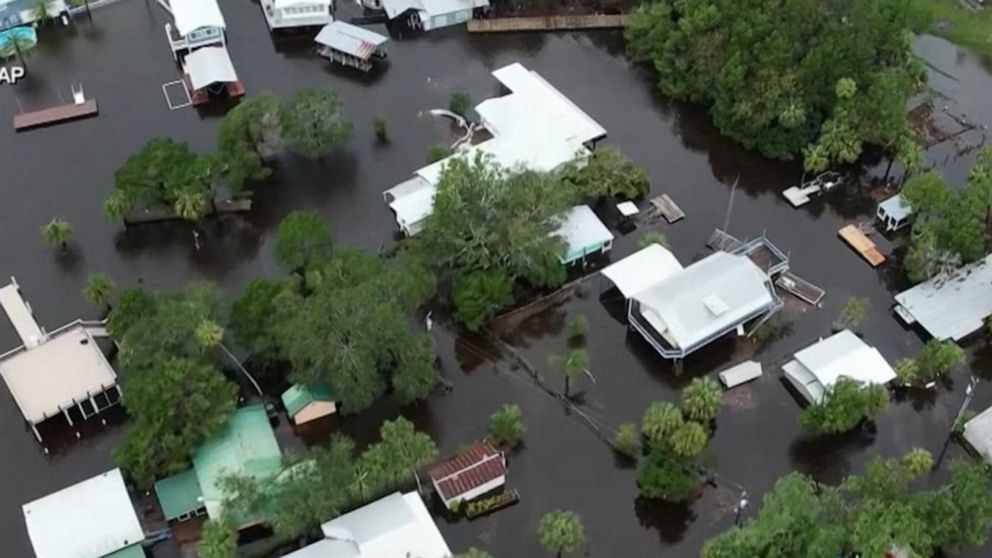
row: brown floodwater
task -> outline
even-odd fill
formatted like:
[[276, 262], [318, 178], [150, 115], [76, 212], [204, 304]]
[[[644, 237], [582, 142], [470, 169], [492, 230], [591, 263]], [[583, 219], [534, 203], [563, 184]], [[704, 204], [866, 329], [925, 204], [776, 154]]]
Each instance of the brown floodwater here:
[[[573, 508], [584, 518], [589, 542], [580, 554], [600, 557], [697, 556], [703, 540], [731, 526], [739, 485], [757, 497], [780, 476], [795, 469], [832, 483], [855, 471], [872, 455], [899, 453], [918, 445], [939, 452], [961, 399], [967, 371], [962, 370], [934, 395], [897, 394], [872, 435], [859, 434], [826, 441], [807, 438], [797, 425], [798, 404], [782, 382], [778, 366], [789, 354], [825, 335], [844, 298], [861, 295], [873, 301], [864, 336], [891, 360], [913, 353], [922, 344], [918, 333], [900, 326], [890, 311], [892, 291], [903, 286], [898, 269], [873, 270], [837, 239], [836, 231], [845, 223], [870, 217], [874, 205], [855, 184], [796, 211], [777, 193], [801, 178], [800, 165], [765, 160], [718, 136], [703, 111], [660, 98], [650, 75], [626, 63], [621, 38], [616, 33], [470, 36], [458, 28], [391, 42], [389, 67], [367, 76], [329, 66], [301, 39], [272, 41], [257, 5], [247, 0], [222, 1], [233, 62], [250, 95], [267, 89], [286, 96], [305, 86], [328, 86], [340, 92], [356, 135], [347, 149], [321, 163], [288, 156], [279, 160], [274, 179], [259, 187], [254, 211], [246, 218], [226, 218], [207, 224], [197, 251], [187, 225], [157, 225], [127, 229], [102, 217], [101, 202], [112, 189], [114, 169], [149, 139], [162, 135], [186, 141], [197, 150], [211, 150], [221, 112], [169, 111], [160, 85], [178, 78], [162, 29], [169, 16], [151, 0], [126, 0], [94, 11], [95, 22], [44, 30], [38, 53], [28, 60], [30, 77], [16, 86], [0, 85], [0, 117], [69, 99], [69, 84], [81, 82], [102, 108], [98, 118], [19, 134], [0, 126], [0, 277], [16, 276], [44, 327], [98, 314], [79, 294], [89, 272], [109, 272], [119, 284], [171, 290], [194, 280], [211, 280], [233, 293], [252, 277], [278, 274], [269, 247], [275, 225], [291, 209], [313, 209], [325, 217], [339, 243], [374, 250], [394, 243], [394, 224], [380, 194], [422, 164], [427, 145], [452, 138], [449, 124], [424, 115], [427, 109], [445, 106], [452, 91], [465, 90], [477, 101], [499, 92], [490, 70], [516, 60], [541, 73], [608, 130], [608, 139], [651, 173], [652, 194], [669, 193], [688, 214], [680, 223], [650, 225], [666, 234], [683, 263], [705, 256], [708, 234], [725, 222], [732, 184], [739, 179], [728, 229], [742, 238], [765, 232], [791, 256], [794, 272], [828, 290], [821, 309], [790, 300], [785, 311], [792, 321], [787, 335], [757, 352], [767, 371], [761, 379], [727, 394], [710, 451], [719, 482], [689, 506], [662, 505], [638, 499], [633, 468], [616, 459], [589, 423], [572, 414], [484, 343], [441, 326], [434, 329], [444, 373], [455, 389], [402, 411], [385, 400], [365, 414], [336, 421], [331, 426], [367, 442], [382, 420], [403, 411], [436, 438], [443, 454], [484, 435], [489, 414], [508, 401], [522, 405], [528, 429], [524, 446], [510, 457], [509, 484], [523, 496], [518, 505], [473, 522], [438, 520], [451, 548], [484, 547], [500, 558], [541, 556], [534, 529], [542, 513], [555, 508]], [[564, 326], [570, 316], [584, 314], [591, 323], [587, 344], [596, 381], [578, 380], [580, 410], [602, 429], [637, 419], [651, 400], [674, 400], [689, 378], [717, 371], [755, 352], [749, 342], [723, 341], [690, 358], [681, 377], [624, 327], [617, 297], [601, 299], [599, 279], [592, 279], [567, 302], [524, 321], [508, 339], [556, 387], [560, 376], [546, 366], [548, 355], [565, 352]], [[111, 467], [110, 451], [121, 441], [123, 416], [87, 431], [81, 441], [61, 444], [50, 456], [42, 454], [8, 394], [0, 395], [0, 532], [5, 556], [31, 556], [20, 505]], [[930, 63], [939, 106], [983, 124], [992, 123], [992, 77], [976, 58], [935, 37], [920, 38], [917, 49]], [[963, 182], [975, 152], [957, 155], [962, 146], [943, 144], [930, 149], [929, 158], [955, 185]], [[38, 228], [58, 214], [74, 225], [71, 254], [60, 257], [42, 243]], [[977, 340], [969, 343], [969, 368], [987, 377], [992, 354]], [[377, 145], [370, 122], [376, 114], [387, 118], [391, 142]], [[634, 250], [640, 231], [616, 239], [613, 260]], [[18, 344], [12, 329], [0, 326], [0, 350]], [[992, 400], [992, 390], [981, 385], [972, 408], [981, 409]], [[885, 172], [882, 164], [859, 170], [869, 177]], [[156, 548], [156, 556], [176, 554], [166, 543]], [[979, 130], [962, 136], [962, 141], [980, 142]]]

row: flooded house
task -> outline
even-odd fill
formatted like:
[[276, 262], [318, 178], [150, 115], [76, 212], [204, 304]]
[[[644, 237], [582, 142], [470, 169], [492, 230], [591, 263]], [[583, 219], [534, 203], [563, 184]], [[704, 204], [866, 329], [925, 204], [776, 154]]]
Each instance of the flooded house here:
[[606, 130], [538, 74], [516, 62], [495, 70], [491, 74], [511, 93], [483, 101], [474, 107], [482, 125], [493, 137], [474, 145], [462, 144], [455, 154], [417, 170], [412, 178], [384, 192], [384, 199], [394, 214], [398, 228], [408, 237], [419, 233], [425, 219], [432, 211], [435, 191], [446, 164], [454, 157], [473, 159], [480, 153], [503, 168], [520, 168], [541, 172], [550, 172], [590, 155], [597, 142], [606, 136]]
[[983, 259], [948, 273], [941, 273], [930, 279], [896, 295], [894, 312], [906, 325], [919, 324], [933, 339], [958, 341], [982, 328], [985, 321], [992, 313], [992, 262], [992, 253]]
[[142, 546], [145, 536], [119, 469], [114, 469], [23, 505], [22, 509], [26, 527], [36, 558], [145, 558]]
[[418, 29], [426, 31], [461, 24], [473, 18], [475, 10], [487, 8], [490, 0], [363, 0], [364, 5], [373, 9], [383, 9], [390, 20], [397, 20], [402, 22], [412, 29]]
[[289, 554], [284, 558], [382, 558], [387, 557], [448, 558], [452, 554], [424, 503], [416, 492], [404, 493], [397, 492], [322, 524], [321, 531], [325, 538]]
[[436, 493], [448, 509], [456, 509], [462, 502], [467, 502], [505, 485], [507, 471], [505, 455], [490, 444], [483, 442], [478, 442], [464, 449], [452, 457], [438, 463], [429, 470], [429, 477]]
[[896, 379], [896, 372], [875, 347], [870, 346], [849, 330], [843, 330], [835, 334], [795, 353], [794, 358], [782, 366], [785, 377], [801, 396], [811, 404], [818, 404], [822, 402], [825, 395], [840, 378], [845, 377], [867, 384], [885, 385]]
[[175, 59], [181, 66], [184, 84], [189, 101], [194, 106], [205, 104], [213, 97], [222, 96], [236, 97], [244, 94], [244, 88], [238, 78], [228, 51], [226, 41], [226, 23], [216, 0], [156, 0], [173, 16], [174, 22], [165, 24], [165, 32]]
[[561, 256], [560, 260], [567, 265], [579, 262], [585, 262], [587, 258], [608, 253], [612, 248], [614, 236], [588, 205], [574, 206], [560, 218], [559, 228], [551, 234], [562, 238], [566, 247], [565, 254]]
[[386, 59], [386, 53], [382, 45], [388, 41], [387, 37], [351, 24], [340, 21], [335, 21], [323, 27], [314, 39], [319, 54], [332, 62], [346, 66], [353, 67], [365, 72], [371, 71], [375, 63]]
[[261, 0], [260, 4], [267, 24], [270, 30], [294, 29], [304, 27], [315, 27], [327, 25], [334, 21], [334, 0]]

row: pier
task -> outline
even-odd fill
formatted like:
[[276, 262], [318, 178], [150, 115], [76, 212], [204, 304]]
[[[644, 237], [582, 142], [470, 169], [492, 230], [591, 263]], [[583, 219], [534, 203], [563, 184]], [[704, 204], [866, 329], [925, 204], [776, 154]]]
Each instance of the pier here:
[[467, 22], [467, 29], [471, 33], [513, 32], [534, 31], [555, 31], [623, 28], [627, 26], [629, 15], [569, 15], [567, 16], [513, 17], [482, 19], [472, 19]]

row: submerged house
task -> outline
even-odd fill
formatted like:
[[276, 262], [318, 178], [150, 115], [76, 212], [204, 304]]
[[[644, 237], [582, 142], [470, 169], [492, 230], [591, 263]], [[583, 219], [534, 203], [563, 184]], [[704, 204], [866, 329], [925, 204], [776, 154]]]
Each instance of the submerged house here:
[[119, 469], [114, 469], [23, 505], [22, 509], [28, 536], [37, 558], [144, 558], [142, 547], [145, 535], [137, 516]]
[[[248, 476], [257, 480], [275, 478], [282, 470], [282, 455], [263, 405], [257, 404], [238, 409], [230, 418], [223, 429], [194, 452], [192, 469], [158, 481], [155, 485], [155, 492], [167, 521], [187, 519], [205, 512], [209, 517], [216, 518], [221, 516], [224, 495], [219, 482], [225, 476]], [[257, 524], [257, 518], [237, 518], [242, 528]]]
[[226, 46], [226, 24], [216, 0], [157, 0], [161, 6], [172, 14], [175, 23], [165, 23], [165, 32], [175, 59], [182, 67], [183, 81], [190, 97], [190, 103], [195, 106], [208, 102], [212, 96], [226, 95], [232, 97], [244, 95], [244, 88], [237, 76]]
[[411, 29], [421, 29], [426, 31], [464, 23], [471, 19], [476, 9], [489, 7], [489, 0], [362, 0], [366, 6], [376, 9], [381, 7], [390, 20], [399, 20], [405, 22]]
[[261, 0], [260, 4], [268, 27], [272, 30], [289, 29], [303, 27], [313, 27], [326, 25], [334, 21], [333, 13], [334, 9], [334, 0]]
[[505, 455], [487, 443], [479, 442], [461, 451], [457, 455], [436, 464], [428, 472], [435, 491], [448, 509], [454, 509], [460, 502], [467, 502], [505, 485], [507, 472]]
[[896, 295], [894, 311], [908, 326], [917, 323], [935, 339], [957, 341], [982, 328], [985, 321], [992, 313], [992, 253], [983, 259], [965, 266], [951, 273], [943, 273]]
[[324, 387], [313, 387], [300, 384], [295, 384], [281, 394], [281, 399], [288, 415], [295, 425], [299, 425], [328, 416], [336, 413], [336, 405], [331, 389]]
[[[664, 358], [678, 360], [733, 331], [740, 335], [745, 335], [745, 325], [753, 321], [764, 321], [781, 308], [782, 304], [769, 275], [745, 255], [717, 252], [684, 268], [679, 268], [667, 261], [663, 268], [643, 271], [657, 279], [629, 296], [627, 314], [630, 327], [636, 331]], [[614, 271], [620, 277], [618, 285], [637, 282]], [[626, 273], [634, 273], [633, 265]]]
[[0, 304], [22, 341], [21, 346], [0, 355], [0, 373], [15, 402], [39, 443], [43, 442], [37, 427], [44, 421], [57, 416], [63, 416], [70, 426], [75, 426], [71, 414], [76, 413], [85, 420], [93, 417], [118, 404], [121, 398], [116, 373], [96, 341], [97, 337], [107, 336], [102, 322], [75, 321], [50, 332], [45, 331], [36, 322], [29, 304], [22, 297], [18, 283], [12, 278], [10, 284], [0, 288]]
[[463, 149], [447, 158], [417, 170], [412, 178], [384, 192], [384, 199], [394, 214], [399, 228], [406, 236], [413, 236], [419, 232], [425, 219], [432, 212], [435, 190], [446, 164], [454, 157], [474, 158], [480, 152], [504, 168], [520, 168], [542, 172], [554, 172], [570, 162], [586, 159], [597, 142], [606, 136], [606, 130], [539, 75], [516, 63], [494, 70], [491, 74], [511, 93], [482, 101], [475, 108], [483, 127], [494, 137]]
[[870, 346], [849, 330], [843, 330], [796, 353], [793, 359], [782, 366], [786, 378], [795, 389], [811, 404], [821, 404], [825, 394], [839, 378], [846, 377], [863, 383], [884, 385], [894, 380], [897, 374], [876, 348]]
[[416, 492], [402, 494], [397, 492], [324, 523], [321, 527], [324, 539], [289, 554], [283, 558], [449, 558], [452, 554], [421, 498]]

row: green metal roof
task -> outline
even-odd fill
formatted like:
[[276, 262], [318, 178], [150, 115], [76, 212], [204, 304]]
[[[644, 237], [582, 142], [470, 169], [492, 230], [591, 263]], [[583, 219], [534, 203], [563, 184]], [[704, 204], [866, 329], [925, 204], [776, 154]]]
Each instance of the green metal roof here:
[[264, 406], [259, 404], [238, 409], [220, 432], [201, 446], [193, 455], [193, 465], [203, 496], [203, 502], [210, 517], [218, 518], [224, 495], [219, 486], [220, 478], [231, 475], [250, 476], [256, 479], [272, 477], [279, 473], [282, 467], [281, 452], [271, 427]]
[[146, 558], [146, 555], [143, 550], [141, 544], [134, 544], [107, 555], [101, 558]]
[[310, 403], [316, 401], [334, 401], [332, 390], [324, 386], [308, 386], [301, 384], [294, 384], [282, 394], [281, 398], [289, 416], [294, 417]]
[[155, 491], [166, 520], [173, 520], [181, 515], [189, 513], [203, 507], [202, 499], [202, 493], [195, 470], [191, 469], [181, 473], [165, 478], [155, 483]]

